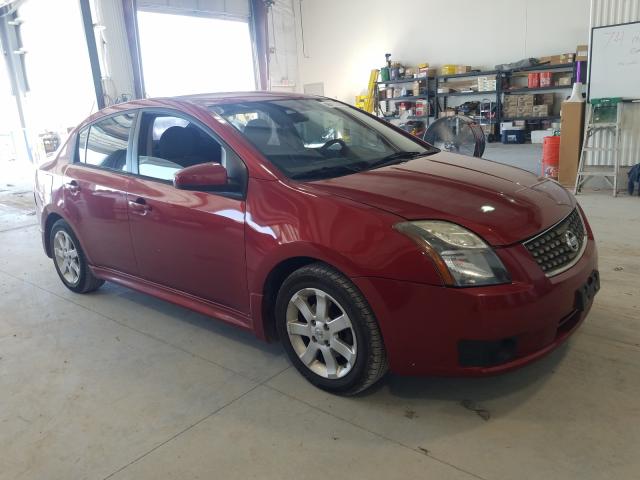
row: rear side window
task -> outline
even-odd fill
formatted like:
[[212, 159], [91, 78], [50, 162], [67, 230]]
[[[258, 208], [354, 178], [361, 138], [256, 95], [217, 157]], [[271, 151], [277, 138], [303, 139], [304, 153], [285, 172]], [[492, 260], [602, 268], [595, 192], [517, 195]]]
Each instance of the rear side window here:
[[88, 132], [88, 136], [86, 144], [86, 151], [82, 153], [82, 136], [84, 132], [81, 132], [79, 140], [79, 161], [87, 164], [112, 170], [122, 171], [126, 171], [127, 167], [127, 149], [132, 126], [135, 115], [131, 113], [112, 116], [91, 125]]

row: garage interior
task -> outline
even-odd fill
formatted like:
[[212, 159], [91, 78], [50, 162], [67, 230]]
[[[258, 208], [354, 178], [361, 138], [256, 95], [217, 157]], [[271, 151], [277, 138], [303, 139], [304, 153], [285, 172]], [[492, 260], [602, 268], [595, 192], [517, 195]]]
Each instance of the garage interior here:
[[[587, 120], [590, 65], [595, 30], [612, 26], [640, 24], [640, 0], [502, 0], [488, 3], [463, 0], [402, 0], [394, 3], [366, 0], [77, 0], [64, 2], [0, 0], [0, 42], [4, 55], [0, 75], [0, 333], [0, 479], [283, 478], [349, 478], [526, 479], [638, 479], [640, 475], [640, 201], [627, 192], [628, 171], [640, 161], [640, 104], [620, 101], [619, 136], [596, 137], [589, 172], [596, 172], [576, 196], [591, 224], [597, 242], [601, 288], [587, 320], [567, 343], [537, 362], [507, 374], [487, 378], [386, 377], [370, 391], [348, 398], [331, 395], [308, 384], [292, 367], [279, 343], [264, 343], [252, 335], [170, 303], [109, 283], [91, 295], [76, 295], [64, 288], [44, 253], [33, 198], [34, 168], [51, 158], [76, 124], [103, 107], [134, 99], [208, 92], [263, 90], [322, 95], [363, 108], [414, 133], [463, 112], [484, 133], [483, 158], [555, 178], [573, 192]], [[610, 29], [608, 40], [640, 43], [640, 27], [636, 37], [621, 39]], [[535, 62], [504, 69], [497, 67], [525, 59]], [[555, 153], [544, 139], [560, 137]], [[630, 83], [640, 84], [631, 66]]]

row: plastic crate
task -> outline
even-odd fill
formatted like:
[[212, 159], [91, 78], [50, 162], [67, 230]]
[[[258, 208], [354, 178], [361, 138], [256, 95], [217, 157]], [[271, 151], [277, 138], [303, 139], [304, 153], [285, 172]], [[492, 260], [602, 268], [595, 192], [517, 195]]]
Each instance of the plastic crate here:
[[504, 144], [521, 144], [525, 143], [525, 129], [504, 129], [501, 134], [501, 142]]

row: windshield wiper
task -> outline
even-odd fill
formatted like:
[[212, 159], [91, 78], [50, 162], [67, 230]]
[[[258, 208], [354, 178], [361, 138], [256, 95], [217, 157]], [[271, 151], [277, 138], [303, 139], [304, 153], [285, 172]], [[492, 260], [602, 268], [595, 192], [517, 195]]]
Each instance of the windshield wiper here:
[[398, 151], [382, 158], [374, 162], [369, 164], [368, 169], [380, 168], [386, 166], [393, 165], [404, 162], [408, 160], [423, 156], [428, 154], [428, 152], [406, 151]]
[[298, 180], [307, 180], [317, 178], [331, 177], [351, 174], [391, 165], [402, 163], [408, 160], [422, 156], [429, 155], [430, 152], [406, 151], [399, 151], [393, 153], [373, 162], [362, 161], [345, 165], [339, 165], [327, 166], [305, 172], [297, 173], [290, 176], [290, 178]]
[[298, 173], [290, 176], [290, 178], [298, 180], [338, 176], [361, 172], [369, 167], [365, 162], [360, 162], [355, 164], [327, 166], [305, 172]]

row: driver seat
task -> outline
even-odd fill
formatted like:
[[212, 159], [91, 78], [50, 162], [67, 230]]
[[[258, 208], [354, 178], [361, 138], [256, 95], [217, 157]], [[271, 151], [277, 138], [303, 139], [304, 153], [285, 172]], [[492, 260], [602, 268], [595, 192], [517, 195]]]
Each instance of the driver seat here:
[[252, 143], [261, 150], [268, 148], [268, 143], [272, 134], [272, 130], [268, 122], [263, 119], [255, 119], [249, 121], [246, 125], [243, 132]]

